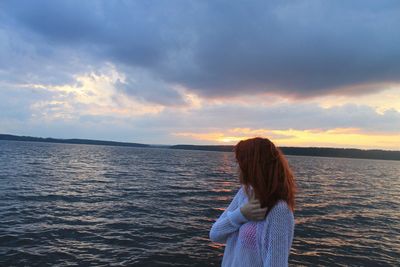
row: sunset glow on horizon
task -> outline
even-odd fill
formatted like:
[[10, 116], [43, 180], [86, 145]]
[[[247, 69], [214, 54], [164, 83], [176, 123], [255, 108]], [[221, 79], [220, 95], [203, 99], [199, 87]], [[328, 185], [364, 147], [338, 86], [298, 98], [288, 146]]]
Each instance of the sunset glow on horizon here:
[[[189, 132], [175, 133], [176, 136], [188, 137], [199, 140], [211, 142], [214, 144], [228, 144], [235, 145], [238, 141], [258, 136], [267, 137], [275, 143], [280, 146], [307, 147], [325, 147], [348, 148], [377, 149], [377, 148], [389, 150], [392, 150], [393, 146], [400, 147], [400, 134], [366, 134], [359, 131], [359, 129], [341, 129], [336, 129], [325, 130], [317, 129], [302, 130], [302, 131], [292, 129], [284, 130], [276, 130], [258, 129], [250, 132], [249, 129], [243, 129], [242, 135], [237, 129], [228, 130], [227, 133], [220, 132], [216, 133], [191, 133]], [[238, 135], [231, 135], [234, 131]]]

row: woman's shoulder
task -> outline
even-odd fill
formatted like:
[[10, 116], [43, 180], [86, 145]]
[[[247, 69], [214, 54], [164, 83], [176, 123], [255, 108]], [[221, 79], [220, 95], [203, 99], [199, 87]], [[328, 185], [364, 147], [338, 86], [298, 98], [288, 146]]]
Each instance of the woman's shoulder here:
[[271, 209], [272, 210], [268, 213], [272, 216], [288, 216], [292, 217], [294, 216], [292, 211], [288, 204], [285, 200], [279, 199], [275, 204]]
[[290, 209], [288, 204], [286, 200], [280, 199], [275, 203], [274, 207], [278, 209]]

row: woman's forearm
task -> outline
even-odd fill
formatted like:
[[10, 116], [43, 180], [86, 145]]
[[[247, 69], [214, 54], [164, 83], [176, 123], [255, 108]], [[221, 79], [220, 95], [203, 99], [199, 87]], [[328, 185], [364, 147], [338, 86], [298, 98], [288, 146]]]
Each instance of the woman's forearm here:
[[213, 242], [226, 243], [227, 237], [232, 233], [239, 230], [240, 226], [244, 223], [248, 221], [241, 212], [239, 207], [235, 208], [237, 209], [231, 210], [226, 210], [218, 219], [212, 226], [209, 235], [210, 238]]

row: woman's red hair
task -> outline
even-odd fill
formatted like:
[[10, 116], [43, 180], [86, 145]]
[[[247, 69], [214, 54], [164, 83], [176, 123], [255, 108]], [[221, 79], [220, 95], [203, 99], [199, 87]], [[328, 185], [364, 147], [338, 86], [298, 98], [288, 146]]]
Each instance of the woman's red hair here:
[[246, 194], [249, 195], [249, 184], [254, 189], [255, 197], [261, 202], [261, 208], [268, 207], [267, 214], [279, 199], [285, 200], [292, 211], [295, 209], [295, 194], [297, 190], [294, 176], [285, 157], [279, 148], [278, 148], [267, 138], [256, 137], [249, 139], [240, 141], [235, 145], [234, 150], [236, 159], [239, 165], [239, 180], [245, 187]]

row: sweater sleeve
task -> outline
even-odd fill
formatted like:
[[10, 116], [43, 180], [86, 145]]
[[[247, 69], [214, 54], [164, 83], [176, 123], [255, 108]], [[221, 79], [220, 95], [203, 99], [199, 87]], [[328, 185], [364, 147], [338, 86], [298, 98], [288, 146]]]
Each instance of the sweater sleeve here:
[[209, 237], [211, 241], [221, 243], [225, 243], [229, 235], [230, 234], [238, 230], [242, 224], [249, 220], [241, 213], [239, 203], [239, 199], [242, 193], [242, 188], [240, 188], [233, 199], [228, 207], [224, 211], [220, 217], [214, 222], [209, 233]]
[[269, 219], [269, 230], [264, 236], [263, 249], [266, 250], [264, 254], [263, 263], [263, 267], [287, 267], [288, 265], [289, 255], [293, 236], [294, 224], [294, 218], [293, 214], [287, 205], [282, 202], [276, 204], [268, 215]]

